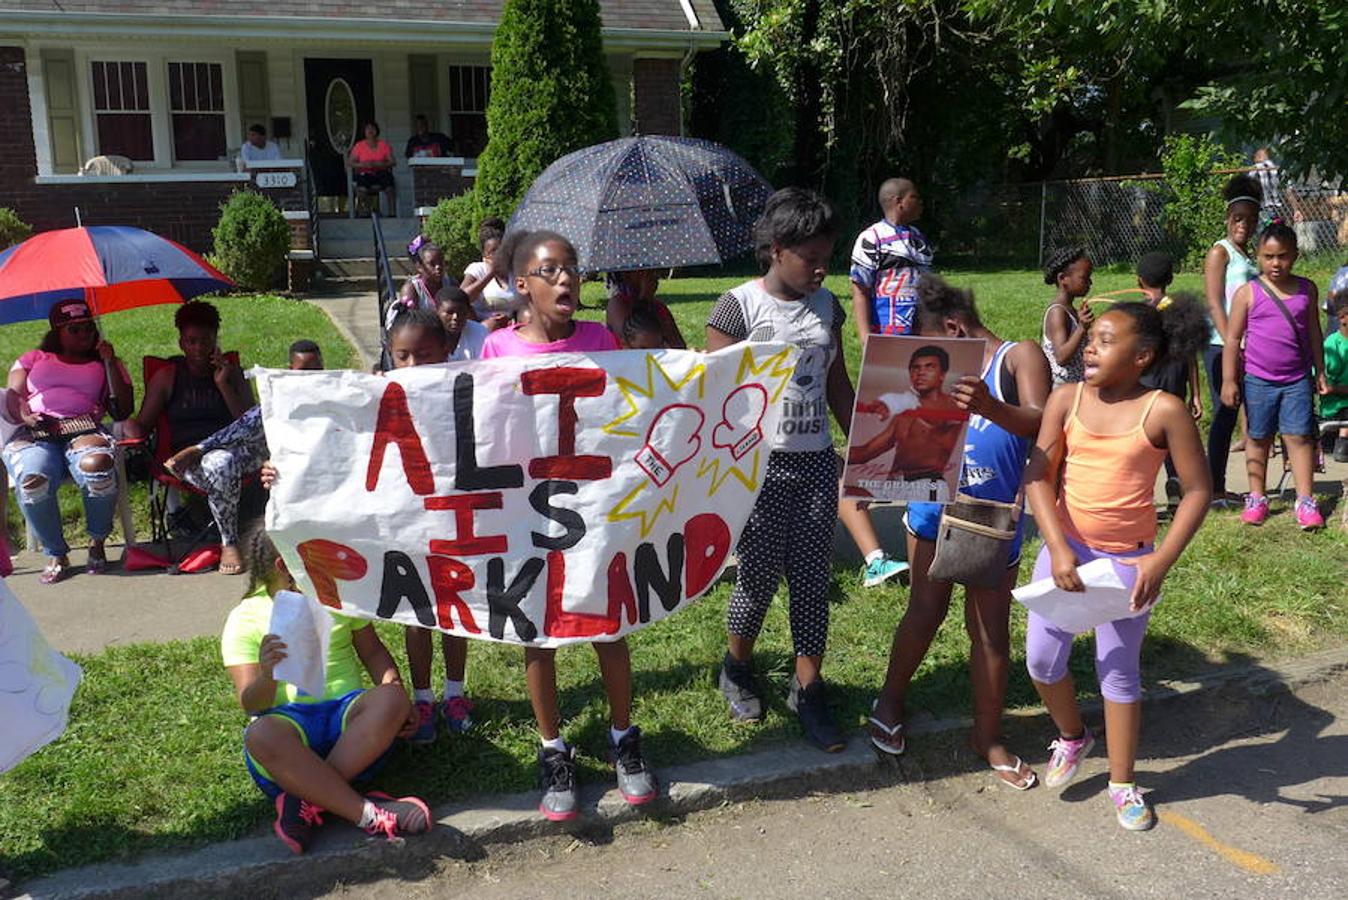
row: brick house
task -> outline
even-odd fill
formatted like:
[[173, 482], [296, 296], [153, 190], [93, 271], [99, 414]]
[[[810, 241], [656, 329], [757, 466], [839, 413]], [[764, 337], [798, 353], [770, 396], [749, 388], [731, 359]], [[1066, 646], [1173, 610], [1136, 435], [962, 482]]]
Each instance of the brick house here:
[[[291, 221], [298, 249], [308, 242], [310, 211], [339, 212], [347, 196], [342, 154], [364, 122], [374, 118], [396, 153], [399, 214], [408, 220], [417, 209], [466, 187], [475, 174], [474, 158], [484, 145], [491, 41], [503, 0], [364, 0], [60, 0], [0, 0], [0, 130], [8, 136], [0, 167], [0, 206], [11, 206], [38, 230], [74, 225], [76, 207], [84, 224], [127, 224], [145, 227], [204, 251], [222, 198], [247, 183], [271, 195]], [[697, 51], [717, 47], [727, 36], [711, 0], [600, 0], [605, 47], [617, 94], [620, 127], [624, 133], [678, 133], [681, 129], [681, 80], [684, 63]], [[433, 130], [449, 135], [453, 156], [408, 162], [402, 155], [416, 115], [427, 115]], [[251, 124], [263, 124], [281, 149], [282, 161], [244, 166], [235, 160]], [[99, 155], [127, 156], [135, 165], [130, 175], [78, 175], [85, 161]]]

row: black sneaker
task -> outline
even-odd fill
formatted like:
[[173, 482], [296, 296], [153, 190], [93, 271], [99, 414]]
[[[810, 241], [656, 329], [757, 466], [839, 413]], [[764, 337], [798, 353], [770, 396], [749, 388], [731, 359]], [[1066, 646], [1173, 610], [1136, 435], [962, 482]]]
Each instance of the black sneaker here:
[[311, 842], [314, 828], [322, 824], [322, 809], [291, 794], [283, 792], [275, 798], [276, 818], [273, 825], [274, 834], [295, 854], [303, 854]]
[[1333, 459], [1337, 462], [1348, 462], [1348, 438], [1342, 437], [1337, 437], [1333, 449]]
[[641, 749], [641, 733], [638, 727], [634, 726], [615, 744], [610, 741], [610, 753], [617, 775], [617, 786], [622, 797], [630, 805], [642, 805], [654, 799], [658, 792], [658, 781], [646, 765]]
[[575, 750], [571, 746], [562, 751], [544, 747], [540, 750], [539, 757], [540, 781], [543, 792], [539, 807], [540, 812], [550, 821], [566, 821], [576, 818], [578, 803], [575, 773]]
[[760, 722], [763, 714], [762, 698], [750, 663], [736, 661], [727, 653], [724, 658], [718, 681], [719, 687], [729, 706], [731, 716], [733, 720], [743, 722]]
[[828, 708], [824, 682], [821, 677], [803, 688], [793, 674], [787, 701], [789, 709], [796, 712], [807, 739], [826, 752], [839, 752], [845, 747], [846, 741], [837, 726]]

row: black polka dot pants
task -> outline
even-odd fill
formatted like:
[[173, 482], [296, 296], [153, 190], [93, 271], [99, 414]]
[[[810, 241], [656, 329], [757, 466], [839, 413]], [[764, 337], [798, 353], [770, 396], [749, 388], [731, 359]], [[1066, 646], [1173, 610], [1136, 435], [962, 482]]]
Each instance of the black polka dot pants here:
[[784, 574], [789, 592], [789, 619], [796, 656], [818, 656], [824, 653], [829, 625], [828, 588], [831, 577], [833, 537], [838, 501], [838, 477], [835, 452], [830, 449], [816, 452], [791, 453], [775, 451], [770, 454], [761, 491], [738, 545], [738, 572], [728, 609], [728, 628], [732, 635], [751, 640], [757, 638], [765, 615]]

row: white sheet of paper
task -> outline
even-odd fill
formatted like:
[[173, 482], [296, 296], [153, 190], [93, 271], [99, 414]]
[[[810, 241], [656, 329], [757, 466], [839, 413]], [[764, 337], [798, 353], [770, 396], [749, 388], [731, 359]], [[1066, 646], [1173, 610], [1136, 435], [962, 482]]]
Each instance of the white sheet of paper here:
[[1052, 577], [1032, 582], [1012, 592], [1015, 599], [1059, 628], [1072, 633], [1083, 633], [1107, 622], [1139, 615], [1146, 610], [1135, 612], [1130, 609], [1131, 589], [1125, 586], [1111, 560], [1101, 558], [1078, 567], [1078, 572], [1086, 588], [1085, 593], [1064, 591], [1056, 587]]
[[270, 633], [277, 635], [286, 645], [286, 657], [274, 670], [274, 678], [294, 685], [310, 696], [322, 698], [326, 690], [326, 664], [332, 623], [328, 609], [315, 599], [290, 591], [280, 591], [273, 597], [273, 610], [269, 627]]
[[56, 739], [65, 731], [71, 701], [81, 677], [81, 668], [51, 648], [26, 610], [4, 582], [0, 579], [0, 722], [5, 723], [0, 735], [0, 772], [8, 771], [44, 745]]

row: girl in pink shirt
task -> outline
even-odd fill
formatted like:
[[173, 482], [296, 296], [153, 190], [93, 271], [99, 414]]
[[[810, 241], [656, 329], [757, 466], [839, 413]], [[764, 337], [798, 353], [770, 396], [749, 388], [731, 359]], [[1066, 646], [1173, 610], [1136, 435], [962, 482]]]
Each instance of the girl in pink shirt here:
[[114, 443], [99, 424], [113, 404], [124, 416], [132, 407], [132, 387], [125, 369], [109, 343], [101, 339], [89, 307], [82, 298], [58, 302], [49, 312], [50, 330], [38, 349], [21, 355], [9, 373], [7, 415], [10, 423], [22, 423], [4, 446], [3, 459], [19, 499], [21, 510], [49, 558], [39, 580], [43, 585], [60, 581], [69, 567], [68, 546], [64, 538], [57, 495], [59, 484], [68, 476], [79, 486], [83, 499], [90, 542], [86, 572], [100, 574], [106, 566], [104, 542], [111, 529], [118, 488], [112, 452]]
[[[603, 324], [574, 320], [580, 299], [581, 281], [575, 249], [563, 236], [546, 230], [508, 234], [493, 260], [497, 271], [529, 305], [529, 321], [492, 332], [483, 348], [483, 359], [565, 352], [599, 352], [619, 349], [614, 336]], [[524, 649], [528, 690], [540, 734], [539, 766], [543, 791], [539, 809], [546, 818], [555, 821], [572, 820], [577, 814], [575, 750], [561, 738], [554, 649], [528, 647]], [[631, 666], [627, 642], [623, 639], [593, 643], [610, 707], [609, 751], [616, 768], [620, 794], [629, 804], [638, 805], [652, 800], [657, 794], [656, 778], [646, 765], [641, 750], [639, 728], [631, 724]]]

